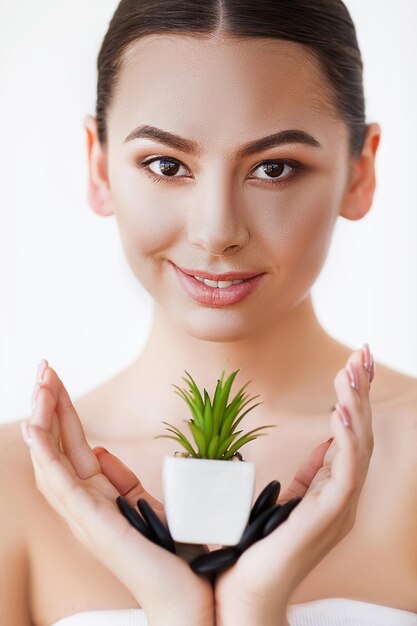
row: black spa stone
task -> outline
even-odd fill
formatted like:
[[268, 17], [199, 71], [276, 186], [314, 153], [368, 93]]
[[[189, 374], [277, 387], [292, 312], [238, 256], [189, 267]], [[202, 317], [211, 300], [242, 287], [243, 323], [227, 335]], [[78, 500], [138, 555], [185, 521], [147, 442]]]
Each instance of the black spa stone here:
[[262, 490], [255, 502], [252, 508], [249, 519], [249, 525], [262, 513], [276, 504], [280, 493], [281, 485], [279, 481], [273, 480]]
[[123, 496], [119, 496], [116, 498], [116, 502], [121, 512], [131, 525], [149, 540], [155, 542], [155, 537], [153, 533], [149, 528], [145, 522], [136, 510]]
[[292, 510], [301, 502], [302, 498], [300, 497], [296, 497], [283, 504], [278, 510], [271, 514], [271, 515], [265, 524], [263, 530], [263, 537], [265, 537], [272, 532], [282, 523], [288, 518]]
[[254, 543], [264, 537], [263, 530], [266, 523], [275, 512], [281, 508], [281, 505], [277, 504], [260, 513], [252, 523], [247, 526], [239, 542], [235, 547], [241, 553], [250, 547]]
[[231, 566], [238, 560], [240, 553], [234, 546], [211, 551], [210, 553], [201, 555], [195, 558], [190, 564], [191, 569], [196, 573], [202, 575], [211, 575], [219, 572]]
[[155, 535], [160, 546], [175, 554], [176, 552], [175, 544], [169, 531], [163, 524], [160, 519], [146, 499], [141, 498], [137, 500], [137, 505], [143, 517]]

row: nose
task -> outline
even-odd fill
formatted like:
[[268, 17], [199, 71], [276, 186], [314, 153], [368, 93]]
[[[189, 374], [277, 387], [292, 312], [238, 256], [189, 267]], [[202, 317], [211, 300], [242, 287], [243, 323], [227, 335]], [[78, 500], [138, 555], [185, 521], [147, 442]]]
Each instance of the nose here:
[[231, 187], [232, 183], [219, 181], [219, 177], [203, 184], [202, 195], [198, 198], [194, 197], [191, 201], [187, 218], [188, 241], [205, 249], [208, 254], [215, 255], [221, 255], [230, 249], [238, 249], [246, 246], [249, 240], [249, 233], [245, 225], [243, 213], [236, 204], [236, 198], [234, 199]]

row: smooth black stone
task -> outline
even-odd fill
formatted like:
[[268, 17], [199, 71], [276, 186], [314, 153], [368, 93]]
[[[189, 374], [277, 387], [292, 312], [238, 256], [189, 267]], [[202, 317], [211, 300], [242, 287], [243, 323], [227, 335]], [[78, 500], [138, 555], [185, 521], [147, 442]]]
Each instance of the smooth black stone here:
[[257, 518], [250, 524], [246, 528], [238, 544], [235, 546], [241, 553], [250, 547], [254, 543], [264, 537], [263, 530], [266, 523], [272, 515], [281, 508], [281, 505], [276, 504], [259, 514]]
[[141, 498], [137, 500], [137, 505], [143, 517], [152, 531], [154, 532], [160, 546], [175, 554], [176, 550], [174, 542], [170, 533], [165, 527], [158, 516], [146, 500], [146, 499]]
[[124, 516], [136, 530], [137, 530], [148, 539], [156, 544], [156, 537], [136, 510], [123, 496], [119, 496], [116, 498], [116, 502], [121, 512]]
[[249, 525], [262, 513], [274, 505], [275, 505], [278, 499], [281, 488], [280, 482], [276, 480], [273, 480], [262, 490], [255, 502], [252, 508], [249, 519]]
[[235, 547], [228, 547], [212, 551], [208, 554], [204, 554], [199, 556], [189, 563], [191, 568], [195, 573], [205, 575], [211, 575], [219, 572], [231, 566], [238, 560], [240, 553]]
[[300, 497], [296, 497], [283, 504], [277, 511], [272, 514], [265, 524], [263, 530], [263, 537], [265, 537], [272, 532], [282, 523], [287, 519], [294, 508], [301, 502], [302, 498]]

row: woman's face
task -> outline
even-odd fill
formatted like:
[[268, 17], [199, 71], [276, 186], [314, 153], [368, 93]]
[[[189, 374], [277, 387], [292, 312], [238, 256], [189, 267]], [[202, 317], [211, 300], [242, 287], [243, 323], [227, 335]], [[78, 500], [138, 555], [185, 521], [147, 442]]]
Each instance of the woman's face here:
[[[268, 329], [306, 297], [323, 265], [348, 181], [348, 127], [331, 112], [330, 96], [322, 91], [325, 80], [298, 44], [273, 40], [198, 39], [193, 37], [152, 35], [136, 42], [125, 58], [108, 119], [107, 173], [109, 186], [109, 206], [116, 216], [125, 253], [135, 276], [169, 316], [192, 336], [213, 341], [233, 341]], [[238, 272], [266, 273], [256, 291], [234, 305], [210, 306], [195, 302], [183, 288], [172, 265], [215, 273]], [[239, 155], [245, 145], [275, 133], [298, 130], [310, 137], [309, 142], [291, 141]], [[175, 146], [147, 137], [134, 138], [135, 130], [145, 124], [185, 138]], [[155, 158], [145, 169], [140, 163]], [[184, 144], [192, 143], [194, 150], [189, 152]]]

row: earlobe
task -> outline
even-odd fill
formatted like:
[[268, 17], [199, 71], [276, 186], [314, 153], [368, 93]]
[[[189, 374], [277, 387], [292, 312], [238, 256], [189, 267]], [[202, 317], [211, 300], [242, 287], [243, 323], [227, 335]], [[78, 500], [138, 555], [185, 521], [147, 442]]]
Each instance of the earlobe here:
[[348, 182], [339, 215], [350, 220], [358, 220], [362, 218], [367, 214], [371, 207], [376, 186], [375, 163], [375, 159], [381, 135], [381, 130], [380, 125], [376, 123], [368, 124], [367, 133], [363, 149], [361, 154], [352, 164]]
[[89, 174], [88, 175], [88, 188], [87, 195], [89, 204], [93, 211], [99, 215], [104, 216], [109, 216], [114, 213], [112, 205], [110, 189], [107, 172], [107, 156], [106, 151], [101, 145], [98, 139], [97, 126], [97, 122], [95, 117], [89, 115], [84, 118], [84, 126], [87, 136], [87, 153]]

